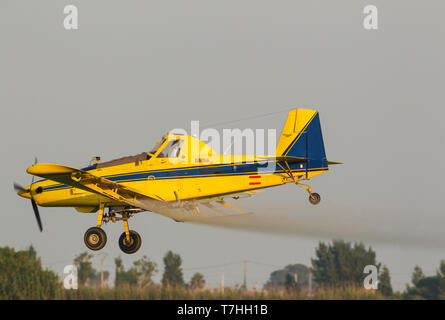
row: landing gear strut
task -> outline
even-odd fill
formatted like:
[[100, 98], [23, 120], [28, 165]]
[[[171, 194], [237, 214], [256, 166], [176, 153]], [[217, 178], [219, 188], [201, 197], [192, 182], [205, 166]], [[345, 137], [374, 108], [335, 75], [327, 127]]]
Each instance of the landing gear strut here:
[[125, 253], [130, 254], [134, 253], [139, 250], [140, 247], [142, 242], [141, 237], [136, 231], [130, 229], [129, 233], [130, 241], [127, 241], [126, 232], [122, 233], [120, 237], [119, 238], [119, 246], [121, 250]]
[[140, 249], [142, 242], [141, 236], [134, 230], [129, 230], [128, 223], [128, 214], [124, 213], [122, 218], [125, 230], [125, 232], [121, 234], [120, 238], [119, 239], [119, 246], [121, 250], [125, 253], [130, 254], [134, 253]]
[[97, 221], [97, 225], [98, 226], [89, 228], [85, 233], [84, 238], [85, 245], [90, 249], [95, 251], [98, 250], [102, 249], [105, 245], [107, 241], [107, 237], [105, 232], [100, 228], [101, 226], [104, 209], [104, 204], [101, 203], [99, 207], [98, 217]]
[[297, 184], [303, 187], [309, 194], [309, 202], [314, 205], [320, 203], [321, 199], [320, 195], [317, 193], [312, 192], [310, 184], [309, 186], [307, 186], [298, 181], [296, 181], [296, 185]]
[[[277, 163], [287, 174], [293, 181], [295, 184], [299, 185], [305, 189], [309, 194], [309, 202], [314, 205], [320, 203], [321, 199], [320, 195], [317, 193], [313, 193], [310, 185], [307, 186], [296, 179], [292, 172], [292, 171], [287, 161], [283, 161], [286, 165], [287, 169], [285, 168], [277, 162]], [[308, 181], [308, 175], [306, 171], [306, 178]]]
[[[99, 250], [103, 248], [107, 241], [107, 236], [103, 229], [101, 229], [102, 222], [106, 223], [110, 221], [115, 222], [121, 220], [123, 221], [125, 232], [120, 235], [119, 242], [119, 247], [124, 253], [131, 254], [137, 252], [141, 246], [142, 242], [141, 236], [135, 230], [129, 230], [128, 224], [128, 220], [134, 213], [142, 211], [138, 209], [122, 208], [118, 210], [114, 207], [114, 209], [110, 208], [107, 215], [104, 215], [104, 204], [101, 203], [99, 207], [97, 222], [97, 226], [89, 228], [84, 235], [84, 241], [87, 247], [92, 250]], [[121, 215], [121, 217], [116, 217], [116, 213]]]

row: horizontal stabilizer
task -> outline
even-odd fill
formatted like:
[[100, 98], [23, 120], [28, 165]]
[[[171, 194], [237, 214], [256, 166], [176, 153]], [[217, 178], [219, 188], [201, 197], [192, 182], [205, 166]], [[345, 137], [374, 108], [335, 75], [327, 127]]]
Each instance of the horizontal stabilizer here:
[[328, 165], [343, 164], [345, 163], [342, 162], [328, 161]]

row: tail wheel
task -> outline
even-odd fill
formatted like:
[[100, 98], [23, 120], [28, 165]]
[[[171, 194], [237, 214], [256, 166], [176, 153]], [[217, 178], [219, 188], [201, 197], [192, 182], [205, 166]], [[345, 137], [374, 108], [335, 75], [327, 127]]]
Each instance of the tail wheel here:
[[314, 205], [318, 204], [321, 200], [321, 198], [319, 194], [317, 193], [311, 193], [309, 196], [309, 202]]
[[107, 237], [105, 232], [100, 228], [96, 227], [91, 227], [85, 232], [84, 239], [85, 244], [89, 249], [94, 250], [98, 250], [102, 249], [105, 245], [107, 241]]
[[141, 236], [135, 231], [133, 230], [129, 230], [130, 236], [130, 242], [127, 241], [125, 232], [123, 232], [119, 238], [119, 246], [121, 250], [125, 253], [130, 254], [137, 252], [141, 246], [142, 242]]

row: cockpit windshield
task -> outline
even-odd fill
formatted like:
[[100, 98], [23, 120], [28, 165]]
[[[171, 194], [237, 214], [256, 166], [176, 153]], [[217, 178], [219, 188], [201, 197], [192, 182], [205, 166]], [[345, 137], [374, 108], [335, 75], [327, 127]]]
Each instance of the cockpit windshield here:
[[172, 140], [174, 141], [170, 141], [158, 155], [157, 157], [160, 158], [177, 158], [179, 155], [183, 142], [183, 140]]
[[159, 148], [166, 140], [163, 136], [156, 144], [148, 153], [153, 155], [157, 152]]

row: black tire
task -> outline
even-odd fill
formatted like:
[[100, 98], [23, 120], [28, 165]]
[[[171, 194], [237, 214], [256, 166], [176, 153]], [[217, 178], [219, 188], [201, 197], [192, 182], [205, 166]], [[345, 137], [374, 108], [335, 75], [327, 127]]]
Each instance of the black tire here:
[[142, 242], [141, 236], [135, 231], [134, 230], [130, 230], [130, 244], [127, 244], [126, 235], [124, 231], [119, 238], [119, 246], [121, 250], [125, 253], [130, 254], [137, 252], [141, 246]]
[[317, 193], [314, 193], [310, 194], [309, 198], [309, 202], [314, 205], [318, 204], [321, 200], [321, 198], [319, 194]]
[[85, 232], [84, 239], [85, 245], [91, 250], [92, 250], [96, 251], [101, 249], [106, 245], [107, 239], [106, 233], [100, 228], [96, 227], [91, 227]]

